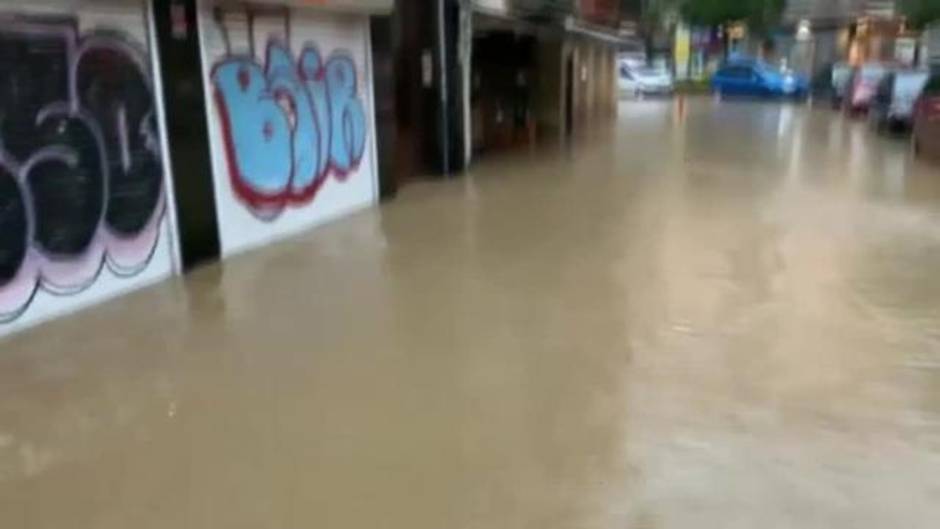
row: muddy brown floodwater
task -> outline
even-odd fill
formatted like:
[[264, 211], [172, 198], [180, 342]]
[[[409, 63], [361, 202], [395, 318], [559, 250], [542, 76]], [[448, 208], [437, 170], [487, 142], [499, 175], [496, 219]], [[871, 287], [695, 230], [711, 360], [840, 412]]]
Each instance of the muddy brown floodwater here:
[[485, 158], [465, 178], [407, 186], [397, 200], [314, 231], [296, 240], [241, 257], [0, 342], [0, 527], [12, 529], [188, 529], [271, 528], [373, 529], [924, 528], [940, 528], [940, 241], [940, 167], [912, 161], [905, 141], [879, 136], [828, 111], [788, 105], [702, 101], [625, 103], [613, 131], [584, 136], [576, 147]]

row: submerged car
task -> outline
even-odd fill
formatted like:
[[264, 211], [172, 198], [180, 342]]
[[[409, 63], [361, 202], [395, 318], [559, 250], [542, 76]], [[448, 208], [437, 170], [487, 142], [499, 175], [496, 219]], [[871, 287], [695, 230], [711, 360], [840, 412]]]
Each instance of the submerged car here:
[[905, 128], [911, 125], [914, 115], [915, 104], [929, 78], [929, 72], [917, 70], [902, 70], [889, 73], [881, 82], [877, 88], [869, 109], [869, 120], [876, 129], [892, 128]]
[[940, 75], [933, 75], [924, 88], [920, 97], [915, 105], [913, 131], [913, 148], [916, 154], [926, 155], [936, 159], [940, 159]]
[[638, 97], [653, 95], [668, 95], [674, 91], [674, 78], [666, 69], [641, 66], [631, 66], [621, 62], [618, 79], [618, 86], [621, 96]]
[[806, 78], [792, 72], [776, 70], [765, 64], [755, 61], [737, 61], [727, 63], [718, 70], [712, 78], [712, 89], [719, 96], [779, 97], [796, 98], [803, 98], [808, 94], [809, 83]]

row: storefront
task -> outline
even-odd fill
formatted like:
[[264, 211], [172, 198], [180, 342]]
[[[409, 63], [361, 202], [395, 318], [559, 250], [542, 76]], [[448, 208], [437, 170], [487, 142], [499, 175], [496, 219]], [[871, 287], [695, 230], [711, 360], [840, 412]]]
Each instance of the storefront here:
[[318, 8], [305, 7], [308, 2], [248, 4], [206, 0], [201, 4], [199, 16], [214, 190], [222, 255], [226, 256], [294, 234], [325, 221], [374, 204], [378, 197], [378, 181], [369, 22], [369, 11], [383, 7], [372, 1], [367, 10], [353, 9], [368, 3], [346, 1], [329, 8], [330, 2], [317, 2]]
[[609, 31], [570, 22], [566, 25], [567, 35], [564, 57], [570, 66], [563, 82], [566, 104], [571, 106], [567, 127], [568, 132], [577, 132], [596, 124], [608, 121], [615, 116], [618, 97], [617, 86], [617, 51], [623, 41]]
[[[466, 136], [469, 140], [468, 158], [485, 153], [515, 148], [527, 148], [542, 142], [559, 142], [575, 131], [615, 115], [616, 101], [616, 51], [624, 42], [613, 28], [576, 19], [572, 16], [532, 2], [519, 7], [507, 2], [486, 1], [469, 4], [468, 23], [461, 28], [467, 37], [461, 39], [468, 67], [464, 98], [468, 114]], [[605, 3], [586, 3], [583, 13], [611, 13]]]
[[473, 26], [470, 107], [473, 153], [495, 151], [534, 144], [538, 132], [536, 114], [536, 95], [540, 88], [548, 88], [549, 80], [539, 78], [539, 40], [537, 35], [538, 27], [521, 20], [497, 17], [476, 12], [473, 19]]
[[209, 0], [35, 0], [24, 5], [0, 7], [0, 247], [0, 336], [148, 285], [198, 265], [285, 238], [326, 221], [376, 203], [378, 195], [370, 15], [391, 11], [393, 0], [241, 1]]
[[167, 278], [178, 270], [172, 194], [168, 170], [162, 101], [158, 95], [159, 78], [147, 2], [131, 0], [37, 0], [0, 6], [0, 142], [0, 300], [0, 336]]

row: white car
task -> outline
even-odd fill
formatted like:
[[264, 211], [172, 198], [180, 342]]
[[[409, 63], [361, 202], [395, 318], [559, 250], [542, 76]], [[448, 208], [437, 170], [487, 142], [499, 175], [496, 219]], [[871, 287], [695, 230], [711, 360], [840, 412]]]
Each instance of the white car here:
[[672, 75], [666, 69], [645, 67], [631, 67], [621, 62], [619, 70], [618, 83], [619, 91], [622, 97], [641, 97], [649, 95], [665, 95], [672, 94], [675, 87]]

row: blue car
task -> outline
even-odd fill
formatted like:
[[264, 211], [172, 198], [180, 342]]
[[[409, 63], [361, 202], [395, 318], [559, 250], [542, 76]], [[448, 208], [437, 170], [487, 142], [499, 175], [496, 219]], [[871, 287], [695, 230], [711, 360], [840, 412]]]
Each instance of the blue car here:
[[780, 97], [800, 99], [808, 95], [809, 83], [805, 77], [792, 73], [781, 72], [759, 62], [753, 61], [737, 61], [727, 63], [720, 68], [714, 75], [712, 79], [712, 88], [715, 93], [721, 96], [756, 97]]

